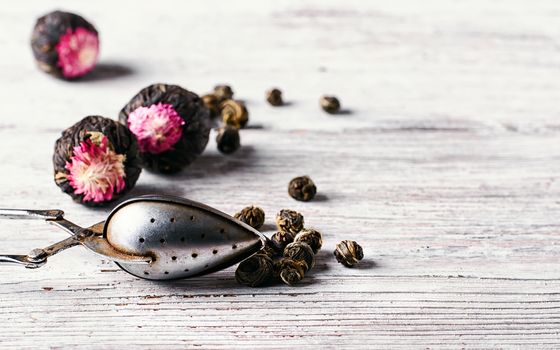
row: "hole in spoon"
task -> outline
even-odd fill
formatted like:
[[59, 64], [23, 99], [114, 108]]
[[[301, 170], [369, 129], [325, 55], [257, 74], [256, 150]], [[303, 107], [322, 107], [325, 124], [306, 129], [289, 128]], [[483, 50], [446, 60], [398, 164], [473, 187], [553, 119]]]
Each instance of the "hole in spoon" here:
[[225, 229], [221, 228], [220, 231], [221, 234], [224, 234], [225, 233]]
[[152, 217], [150, 220], [151, 223], [154, 223], [155, 221], [154, 217], [153, 219]]
[[193, 253], [191, 254], [192, 258], [196, 258], [198, 255], [197, 253]]
[[192, 221], [196, 220], [195, 219], [195, 216], [191, 216], [190, 219]]
[[167, 271], [165, 271], [164, 274], [167, 275], [170, 273]]
[[177, 259], [177, 257], [176, 256], [172, 256], [171, 260], [172, 259], [174, 261], [178, 260]]
[[219, 253], [218, 252], [218, 250], [214, 249], [212, 253], [215, 254]]
[[144, 243], [145, 241], [145, 239], [144, 238], [140, 238], [139, 241], [140, 243]]
[[181, 237], [180, 241], [183, 242], [185, 242], [185, 237]]
[[201, 239], [204, 239], [205, 237], [205, 233], [202, 233], [201, 235]]
[[235, 245], [234, 243], [232, 246], [232, 249], [236, 249], [237, 247], [236, 243]]
[[189, 272], [190, 270], [189, 269], [185, 269], [184, 272]]
[[173, 216], [171, 219], [170, 217], [170, 222], [173, 223], [175, 222], [175, 218]]
[[149, 275], [149, 272], [148, 271], [144, 271], [144, 275]]
[[165, 243], [165, 239], [161, 238], [163, 239], [160, 239], [160, 243], [163, 244]]

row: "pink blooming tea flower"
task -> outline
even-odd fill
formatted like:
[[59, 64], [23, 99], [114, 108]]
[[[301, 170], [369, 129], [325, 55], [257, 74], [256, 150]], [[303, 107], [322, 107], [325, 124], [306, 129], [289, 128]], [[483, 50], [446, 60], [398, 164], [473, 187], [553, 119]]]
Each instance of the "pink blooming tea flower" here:
[[84, 194], [83, 201], [103, 202], [113, 199], [113, 194], [118, 193], [125, 188], [125, 169], [124, 164], [125, 156], [116, 153], [108, 147], [108, 141], [107, 137], [103, 136], [98, 144], [89, 139], [83, 141], [73, 149], [73, 155], [70, 160], [66, 163], [65, 167], [69, 172], [67, 178], [70, 184], [74, 189], [76, 194]]
[[141, 152], [146, 153], [158, 154], [168, 150], [181, 139], [183, 129], [182, 126], [186, 123], [175, 110], [171, 104], [165, 104], [159, 103], [146, 107], [139, 107], [129, 114], [127, 123], [130, 130], [137, 138]]
[[70, 27], [60, 38], [56, 48], [58, 55], [58, 65], [61, 67], [63, 76], [67, 78], [74, 78], [82, 76], [92, 70], [96, 64], [99, 52], [99, 42], [97, 34], [79, 26], [73, 31]]

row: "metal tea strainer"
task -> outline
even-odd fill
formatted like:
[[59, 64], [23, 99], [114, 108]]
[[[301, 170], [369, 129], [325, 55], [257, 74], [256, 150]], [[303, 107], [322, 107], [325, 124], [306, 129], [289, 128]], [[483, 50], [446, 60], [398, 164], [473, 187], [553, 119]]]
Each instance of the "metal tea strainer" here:
[[42, 219], [69, 232], [71, 237], [42, 249], [34, 249], [27, 255], [0, 255], [0, 264], [16, 264], [31, 268], [41, 267], [47, 262], [47, 258], [63, 250], [78, 245], [82, 245], [96, 254], [111, 260], [124, 270], [137, 277], [153, 280], [171, 280], [206, 274], [231, 266], [247, 258], [262, 248], [267, 240], [260, 232], [228, 215], [206, 205], [178, 197], [150, 195], [131, 199], [120, 204], [111, 212], [106, 220], [87, 228], [80, 227], [63, 218], [64, 212], [60, 210], [34, 210], [0, 209], [0, 216], [15, 219]]

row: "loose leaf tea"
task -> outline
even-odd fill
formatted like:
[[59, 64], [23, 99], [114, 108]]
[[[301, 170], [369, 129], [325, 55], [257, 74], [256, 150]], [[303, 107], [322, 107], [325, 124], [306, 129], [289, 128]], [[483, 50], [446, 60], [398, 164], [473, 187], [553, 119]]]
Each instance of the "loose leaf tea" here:
[[338, 262], [348, 267], [352, 267], [359, 263], [359, 261], [363, 259], [363, 250], [361, 246], [357, 242], [349, 240], [344, 240], [336, 245], [336, 249], [334, 250], [334, 254]]
[[341, 106], [339, 101], [336, 97], [332, 96], [322, 96], [320, 100], [320, 105], [322, 109], [326, 112], [331, 114], [335, 114], [339, 112]]
[[283, 105], [282, 93], [281, 90], [277, 89], [278, 88], [274, 88], [266, 92], [266, 99], [269, 103], [270, 105], [275, 106], [279, 106]]
[[195, 94], [176, 85], [154, 84], [143, 89], [131, 99], [120, 112], [119, 120], [129, 128], [138, 140], [143, 167], [163, 173], [170, 173], [177, 172], [194, 161], [204, 150], [208, 142], [210, 129], [209, 112], [200, 98]]
[[305, 261], [298, 261], [288, 258], [283, 258], [275, 263], [274, 269], [275, 273], [280, 280], [289, 285], [293, 285], [298, 283], [303, 279], [305, 275], [305, 271], [309, 269]]
[[257, 253], [240, 263], [235, 273], [235, 277], [238, 283], [254, 287], [261, 286], [270, 280], [273, 275], [273, 263], [271, 258], [264, 254]]
[[294, 234], [290, 232], [284, 231], [279, 231], [277, 232], [271, 236], [270, 241], [273, 247], [277, 250], [281, 252], [285, 249], [286, 246], [292, 242], [293, 242], [294, 238]]
[[291, 180], [288, 187], [288, 192], [291, 197], [297, 200], [302, 201], [308, 201], [312, 200], [315, 196], [317, 191], [316, 187], [314, 183], [309, 176], [300, 176]]
[[99, 116], [89, 116], [62, 132], [62, 136], [56, 141], [53, 159], [55, 182], [61, 189], [79, 203], [92, 206], [102, 205], [115, 200], [134, 187], [141, 171], [137, 142], [133, 134], [123, 125], [115, 121]]
[[82, 77], [93, 69], [97, 62], [99, 51], [99, 41], [97, 29], [81, 16], [71, 13], [59, 11], [55, 11], [40, 17], [37, 21], [32, 34], [31, 44], [33, 53], [39, 68], [44, 71], [56, 77], [69, 80]]
[[283, 254], [285, 258], [289, 258], [296, 261], [303, 261], [307, 264], [307, 269], [305, 272], [314, 267], [315, 263], [315, 255], [312, 249], [308, 244], [301, 242], [294, 242], [287, 245], [284, 250]]
[[279, 231], [289, 232], [295, 235], [296, 234], [303, 229], [304, 223], [304, 219], [302, 215], [296, 211], [287, 209], [283, 209], [277, 214], [276, 219], [276, 223]]
[[214, 94], [218, 99], [221, 102], [233, 98], [234, 93], [231, 87], [227, 85], [218, 85], [214, 87]]
[[234, 127], [238, 129], [244, 128], [248, 122], [248, 112], [243, 102], [229, 99], [222, 102], [220, 106], [221, 110], [222, 119], [224, 124]]
[[259, 207], [253, 206], [248, 206], [239, 212], [234, 215], [235, 218], [241, 221], [258, 230], [263, 226], [265, 218], [265, 214], [263, 210]]
[[314, 229], [304, 229], [296, 235], [293, 242], [302, 242], [308, 244], [316, 255], [322, 246], [322, 236], [320, 232]]
[[239, 149], [241, 145], [240, 144], [240, 137], [238, 129], [230, 126], [224, 126], [218, 130], [218, 135], [217, 133], [216, 139], [217, 147], [220, 152], [224, 154], [229, 154], [233, 153]]

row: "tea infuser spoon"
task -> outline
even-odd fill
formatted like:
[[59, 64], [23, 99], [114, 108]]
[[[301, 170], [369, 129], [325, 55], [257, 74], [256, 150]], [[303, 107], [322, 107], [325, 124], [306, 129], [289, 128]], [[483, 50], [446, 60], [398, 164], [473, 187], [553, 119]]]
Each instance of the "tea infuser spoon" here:
[[31, 268], [41, 267], [47, 262], [47, 258], [73, 246], [81, 245], [98, 255], [113, 261], [122, 269], [137, 277], [153, 280], [166, 280], [184, 278], [210, 273], [233, 265], [247, 258], [262, 248], [268, 239], [258, 231], [226, 214], [203, 204], [183, 198], [169, 196], [149, 195], [135, 198], [125, 201], [112, 210], [106, 220], [86, 228], [78, 226], [65, 219], [63, 210], [36, 210], [0, 209], [0, 217], [15, 219], [43, 219], [69, 233], [71, 237], [42, 249], [34, 249], [27, 255], [0, 255], [0, 264], [16, 264]]

